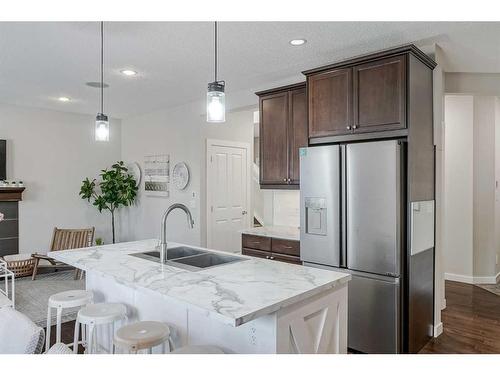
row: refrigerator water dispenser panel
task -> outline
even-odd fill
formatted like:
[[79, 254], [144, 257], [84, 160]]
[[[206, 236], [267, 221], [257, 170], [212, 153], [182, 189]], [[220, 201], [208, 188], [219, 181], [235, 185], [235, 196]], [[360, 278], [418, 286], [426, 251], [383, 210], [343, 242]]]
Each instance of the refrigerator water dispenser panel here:
[[306, 226], [305, 230], [307, 234], [327, 236], [327, 207], [325, 198], [305, 198], [305, 204]]

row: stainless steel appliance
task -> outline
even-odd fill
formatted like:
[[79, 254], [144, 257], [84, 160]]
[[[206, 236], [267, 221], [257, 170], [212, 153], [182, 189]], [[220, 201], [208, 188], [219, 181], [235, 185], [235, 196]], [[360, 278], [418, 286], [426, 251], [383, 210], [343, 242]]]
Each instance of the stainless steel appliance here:
[[352, 349], [368, 353], [397, 353], [402, 351], [401, 341], [403, 325], [401, 319], [403, 294], [401, 289], [403, 264], [402, 254], [405, 247], [405, 205], [404, 201], [405, 185], [404, 142], [396, 140], [312, 147], [300, 149], [301, 213], [301, 259], [306, 265], [324, 268], [335, 268], [352, 274], [352, 280], [349, 285], [349, 315], [348, 346]]

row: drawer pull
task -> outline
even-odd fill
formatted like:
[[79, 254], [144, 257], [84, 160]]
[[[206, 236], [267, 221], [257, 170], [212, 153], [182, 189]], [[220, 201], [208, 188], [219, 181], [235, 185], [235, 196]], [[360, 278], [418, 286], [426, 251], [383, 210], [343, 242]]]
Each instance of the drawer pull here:
[[272, 260], [276, 259], [272, 256], [268, 257], [268, 259]]
[[266, 256], [266, 259], [270, 259], [270, 256]]
[[283, 245], [283, 248], [287, 249], [291, 249], [294, 247], [290, 246]]

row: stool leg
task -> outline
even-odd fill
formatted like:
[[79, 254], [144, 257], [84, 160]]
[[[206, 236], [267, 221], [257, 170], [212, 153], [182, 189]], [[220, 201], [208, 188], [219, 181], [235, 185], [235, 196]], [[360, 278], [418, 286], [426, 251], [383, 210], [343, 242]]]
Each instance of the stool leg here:
[[87, 344], [87, 353], [89, 354], [93, 354], [94, 350], [94, 324], [92, 323], [90, 323], [87, 328], [87, 335], [88, 339]]
[[87, 347], [87, 343], [86, 326], [85, 324], [81, 324], [81, 337], [82, 345], [84, 348], [85, 351]]
[[61, 341], [61, 325], [62, 309], [63, 308], [59, 307], [57, 309], [57, 314], [56, 333], [56, 343], [60, 343]]
[[48, 351], [50, 348], [50, 344], [51, 326], [51, 308], [50, 306], [48, 307], [47, 316], [46, 337], [46, 342], [45, 351]]
[[108, 351], [108, 354], [111, 354], [112, 352], [112, 335], [113, 327], [114, 323], [110, 323], [112, 324], [108, 324], [107, 328], [107, 339], [108, 343], [107, 347]]
[[[78, 317], [75, 322], [74, 336], [73, 347], [73, 353], [76, 354], [78, 353], [79, 332], [79, 322]], [[83, 339], [83, 334], [82, 336], [82, 341]]]

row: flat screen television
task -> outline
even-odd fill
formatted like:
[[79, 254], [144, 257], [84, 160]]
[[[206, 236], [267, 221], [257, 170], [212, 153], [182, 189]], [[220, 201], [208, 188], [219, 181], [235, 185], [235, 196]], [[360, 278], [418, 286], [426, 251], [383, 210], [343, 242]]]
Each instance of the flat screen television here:
[[0, 140], [0, 180], [5, 180], [6, 178], [6, 140]]

